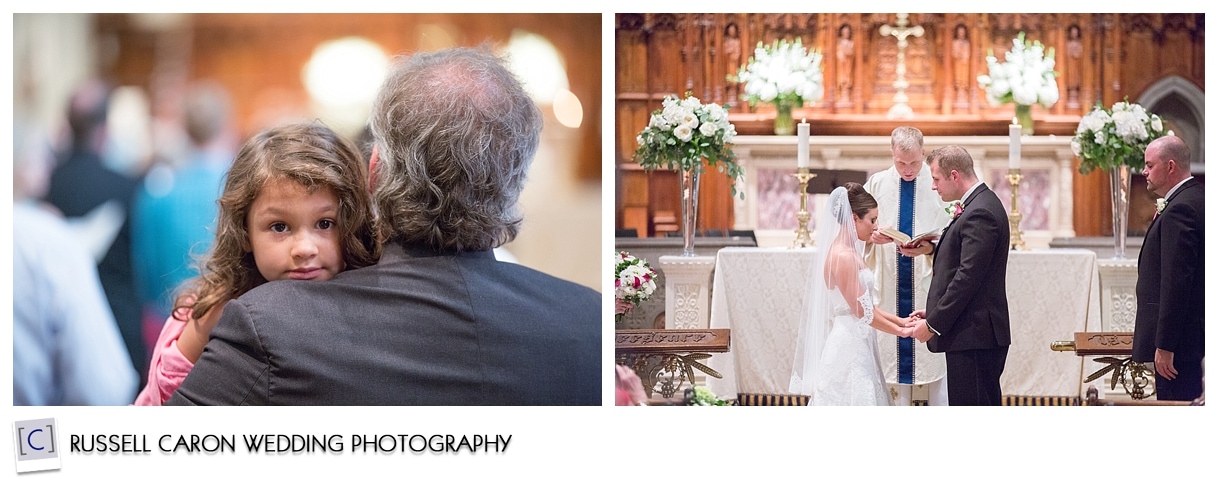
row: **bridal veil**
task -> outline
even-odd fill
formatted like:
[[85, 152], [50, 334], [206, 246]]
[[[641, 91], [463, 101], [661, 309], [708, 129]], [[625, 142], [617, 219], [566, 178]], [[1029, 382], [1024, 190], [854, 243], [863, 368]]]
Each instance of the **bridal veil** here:
[[[863, 265], [862, 257], [864, 243], [859, 240], [846, 188], [838, 187], [831, 192], [824, 212], [817, 218], [815, 245], [816, 251], [811, 269], [808, 273], [812, 279], [810, 291], [805, 295], [789, 388], [792, 393], [812, 396], [820, 367], [822, 352], [834, 318], [833, 305], [830, 295], [837, 294], [834, 290], [863, 291], [857, 275], [835, 279], [829, 274], [839, 268], [849, 267], [856, 273]], [[834, 284], [842, 281], [857, 282], [853, 285]], [[848, 267], [840, 262], [851, 262]]]

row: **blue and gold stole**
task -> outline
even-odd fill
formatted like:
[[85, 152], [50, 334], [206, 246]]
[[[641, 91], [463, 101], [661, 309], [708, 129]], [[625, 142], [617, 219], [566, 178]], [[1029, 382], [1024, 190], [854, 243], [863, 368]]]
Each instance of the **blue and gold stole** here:
[[[897, 254], [897, 300], [896, 304], [898, 317], [904, 318], [909, 316], [914, 310], [914, 284], [915, 274], [913, 266], [913, 258]], [[916, 184], [916, 180], [908, 181], [901, 178], [900, 183], [898, 230], [912, 237], [914, 233], [914, 215]], [[902, 384], [910, 384], [914, 382], [915, 351], [914, 338], [898, 338], [898, 382]]]

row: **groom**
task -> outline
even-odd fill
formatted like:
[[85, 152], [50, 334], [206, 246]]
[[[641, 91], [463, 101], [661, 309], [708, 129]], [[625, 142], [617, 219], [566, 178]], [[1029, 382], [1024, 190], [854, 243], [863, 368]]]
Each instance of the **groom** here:
[[933, 274], [925, 309], [914, 313], [913, 336], [926, 343], [931, 352], [946, 352], [949, 405], [1001, 405], [1000, 379], [1011, 340], [1005, 280], [1009, 246], [1009, 225], [1005, 209], [995, 193], [977, 179], [971, 157], [961, 146], [949, 145], [932, 151], [926, 160], [930, 168], [934, 188], [949, 206], [953, 218], [936, 244], [925, 242], [910, 248], [901, 248], [902, 255], [932, 254]]

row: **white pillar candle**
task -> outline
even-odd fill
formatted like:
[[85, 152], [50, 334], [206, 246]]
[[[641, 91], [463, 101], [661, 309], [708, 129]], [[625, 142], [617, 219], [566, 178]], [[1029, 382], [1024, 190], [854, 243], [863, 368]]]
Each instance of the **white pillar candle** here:
[[797, 161], [797, 167], [802, 168], [807, 168], [810, 166], [809, 161], [809, 124], [807, 123], [805, 118], [798, 125], [798, 138]]
[[1009, 126], [1010, 148], [1010, 153], [1009, 168], [1013, 170], [1020, 169], [1020, 161], [1021, 147], [1020, 140], [1021, 132], [1021, 126], [1016, 122]]

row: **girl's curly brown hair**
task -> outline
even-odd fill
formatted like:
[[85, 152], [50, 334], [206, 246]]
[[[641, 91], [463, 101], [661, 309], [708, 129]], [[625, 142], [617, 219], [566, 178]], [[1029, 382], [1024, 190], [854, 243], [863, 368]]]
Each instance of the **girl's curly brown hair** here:
[[207, 253], [198, 261], [200, 276], [184, 284], [175, 300], [173, 317], [184, 321], [186, 309], [193, 308], [190, 318], [199, 320], [213, 308], [268, 281], [258, 272], [252, 253], [245, 250], [248, 242], [247, 216], [252, 204], [264, 186], [272, 180], [291, 179], [313, 192], [320, 188], [328, 188], [334, 193], [338, 204], [337, 226], [343, 258], [348, 269], [364, 267], [376, 263], [380, 256], [380, 243], [377, 236], [376, 217], [368, 187], [368, 166], [352, 143], [319, 122], [290, 124], [265, 130], [245, 143], [227, 173], [223, 192], [220, 198], [215, 240]]

